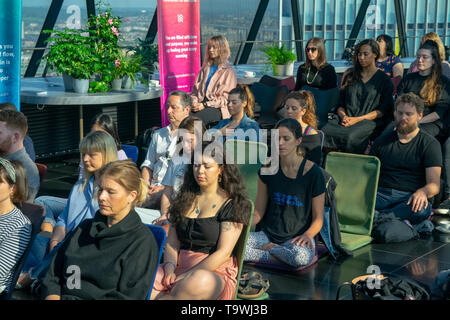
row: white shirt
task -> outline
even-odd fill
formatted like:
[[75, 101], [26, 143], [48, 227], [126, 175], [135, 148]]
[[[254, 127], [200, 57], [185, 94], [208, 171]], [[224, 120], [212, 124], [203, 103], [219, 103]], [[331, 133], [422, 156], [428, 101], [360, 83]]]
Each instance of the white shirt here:
[[169, 126], [166, 127], [156, 130], [153, 135], [152, 139], [150, 143], [146, 157], [144, 161], [141, 166], [141, 170], [144, 167], [148, 167], [152, 172], [152, 177], [151, 186], [160, 186], [168, 168], [170, 160], [175, 150], [176, 144], [177, 139], [173, 137], [170, 131]]

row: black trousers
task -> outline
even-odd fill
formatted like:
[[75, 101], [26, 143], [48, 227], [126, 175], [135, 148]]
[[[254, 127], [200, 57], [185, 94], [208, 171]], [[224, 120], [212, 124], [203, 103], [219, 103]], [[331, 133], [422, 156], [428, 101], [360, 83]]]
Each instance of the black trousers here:
[[191, 111], [189, 115], [194, 116], [200, 118], [207, 127], [210, 125], [214, 124], [222, 120], [222, 116], [220, 108], [210, 107], [205, 107], [203, 110], [195, 112]]

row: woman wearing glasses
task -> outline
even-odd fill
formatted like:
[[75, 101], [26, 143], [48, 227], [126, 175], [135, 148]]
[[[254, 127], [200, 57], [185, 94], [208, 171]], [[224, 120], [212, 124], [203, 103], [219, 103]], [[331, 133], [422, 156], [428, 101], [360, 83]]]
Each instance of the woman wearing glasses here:
[[335, 70], [333, 66], [327, 62], [324, 40], [320, 38], [312, 38], [307, 43], [305, 51], [306, 53], [306, 62], [298, 67], [295, 90], [296, 91], [300, 90], [305, 85], [317, 88], [323, 90], [325, 90], [337, 87], [337, 78]]
[[415, 93], [423, 99], [425, 106], [423, 117], [419, 122], [421, 129], [432, 136], [436, 136], [443, 131], [445, 118], [449, 104], [450, 81], [446, 77], [442, 75], [442, 64], [437, 43], [431, 40], [426, 40], [417, 52], [417, 64], [418, 72], [407, 74], [399, 85], [398, 90], [398, 95], [411, 92]]

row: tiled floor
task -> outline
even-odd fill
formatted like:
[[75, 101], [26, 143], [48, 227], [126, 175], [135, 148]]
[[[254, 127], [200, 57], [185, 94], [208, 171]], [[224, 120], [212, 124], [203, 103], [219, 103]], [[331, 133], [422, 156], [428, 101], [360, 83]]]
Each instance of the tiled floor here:
[[[299, 273], [288, 273], [244, 265], [244, 269], [256, 270], [271, 282], [268, 292], [270, 299], [281, 300], [335, 300], [338, 287], [343, 283], [361, 275], [367, 274], [367, 267], [374, 265], [378, 266], [382, 272], [387, 272], [411, 278], [432, 288], [434, 280], [440, 271], [450, 269], [450, 236], [434, 231], [433, 235], [418, 240], [394, 244], [371, 244], [354, 251], [354, 256], [335, 261], [329, 257], [321, 258], [318, 263]], [[78, 164], [77, 159], [56, 163], [48, 163], [48, 169], [47, 176], [40, 190], [40, 195], [52, 195], [67, 197], [77, 177], [78, 171]], [[32, 299], [28, 293], [17, 291], [13, 296], [17, 299]], [[340, 299], [351, 299], [350, 288], [344, 288], [341, 293]]]

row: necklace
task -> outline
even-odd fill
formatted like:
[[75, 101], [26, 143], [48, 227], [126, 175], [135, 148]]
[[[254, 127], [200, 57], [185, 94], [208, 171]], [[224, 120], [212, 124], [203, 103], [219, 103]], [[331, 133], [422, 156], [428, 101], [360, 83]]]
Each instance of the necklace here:
[[312, 84], [316, 78], [319, 72], [319, 69], [316, 73], [311, 81], [307, 80], [309, 79], [310, 69], [312, 68], [308, 68], [308, 72], [306, 78], [307, 85], [308, 84]]
[[[194, 210], [195, 214], [199, 215], [200, 214], [200, 210], [198, 204], [198, 199], [196, 199], [196, 201], [195, 212]], [[212, 209], [216, 208], [216, 204], [212, 204]]]

